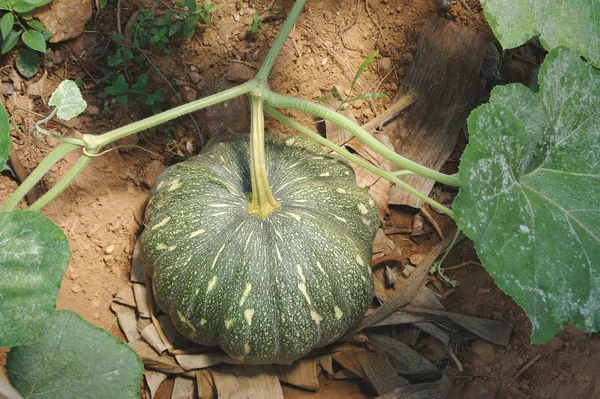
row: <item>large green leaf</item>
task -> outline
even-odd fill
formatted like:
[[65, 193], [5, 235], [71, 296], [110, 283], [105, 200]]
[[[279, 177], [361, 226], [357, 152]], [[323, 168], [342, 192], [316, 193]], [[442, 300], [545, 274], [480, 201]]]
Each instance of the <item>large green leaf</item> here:
[[534, 92], [523, 86], [515, 84], [496, 88], [492, 91], [490, 103], [480, 107], [471, 114], [468, 123], [471, 140], [462, 158], [459, 177], [463, 185], [455, 202], [455, 216], [459, 225], [474, 241], [480, 258], [499, 286], [522, 306], [532, 322], [532, 342], [547, 341], [569, 323], [587, 332], [600, 331], [600, 73], [582, 61], [574, 51], [559, 47], [548, 54], [539, 74], [539, 92]]
[[5, 163], [9, 156], [10, 138], [9, 122], [9, 118], [4, 105], [0, 102], [0, 172], [3, 168]]
[[72, 311], [56, 311], [46, 330], [34, 344], [12, 348], [8, 355], [6, 368], [11, 382], [24, 398], [54, 399], [125, 398], [139, 398], [143, 364], [133, 349], [107, 332], [88, 323]]
[[486, 17], [501, 45], [505, 48], [517, 47], [536, 35], [540, 35], [541, 42], [547, 50], [562, 45], [567, 46], [577, 50], [579, 54], [585, 56], [596, 66], [600, 66], [600, 0], [481, 0]]
[[50, 316], [54, 311], [60, 284], [70, 258], [68, 241], [61, 229], [44, 216], [35, 212], [23, 211], [0, 212], [0, 347], [7, 347], [34, 342], [44, 330]]

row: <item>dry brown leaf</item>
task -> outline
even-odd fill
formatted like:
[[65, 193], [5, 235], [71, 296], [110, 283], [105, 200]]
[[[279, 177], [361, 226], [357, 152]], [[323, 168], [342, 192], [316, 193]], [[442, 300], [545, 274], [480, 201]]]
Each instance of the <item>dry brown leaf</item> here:
[[378, 229], [373, 244], [373, 260], [381, 258], [385, 256], [400, 258], [402, 255], [401, 249], [388, 237], [384, 233], [382, 229]]
[[186, 370], [202, 369], [208, 367], [224, 363], [233, 364], [242, 364], [243, 362], [230, 357], [225, 353], [219, 350], [219, 352], [200, 354], [192, 354], [176, 355], [175, 357], [178, 363]]
[[157, 371], [169, 374], [181, 374], [186, 371], [176, 363], [173, 357], [166, 355], [159, 355], [144, 341], [140, 339], [130, 344], [144, 363], [146, 369]]
[[120, 304], [116, 302], [111, 303], [111, 308], [116, 315], [120, 327], [129, 343], [139, 340], [140, 336], [137, 329], [137, 323], [136, 312], [133, 308]]
[[143, 284], [133, 283], [133, 293], [137, 307], [138, 312], [140, 317], [145, 318], [150, 318], [150, 312], [148, 307], [146, 287]]
[[177, 339], [183, 337], [175, 327], [168, 315], [159, 315], [157, 319], [165, 335], [169, 342], [173, 344]]
[[327, 374], [332, 375], [334, 374], [332, 362], [332, 355], [330, 354], [326, 354], [318, 357], [321, 368], [326, 371]]
[[167, 351], [168, 347], [163, 342], [160, 337], [158, 333], [154, 324], [150, 324], [142, 330], [140, 336], [157, 352], [155, 353], [161, 354]]
[[22, 397], [10, 383], [8, 379], [0, 367], [0, 399], [23, 399]]
[[362, 378], [351, 371], [347, 369], [343, 369], [334, 373], [333, 378], [337, 380], [352, 379], [360, 379]]
[[[48, 73], [45, 69], [41, 78], [35, 82], [26, 84], [26, 94], [32, 97], [42, 97], [45, 93], [45, 86]], [[42, 99], [46, 102], [44, 98]]]
[[283, 399], [283, 394], [279, 380], [275, 371], [272, 365], [222, 365], [211, 369], [217, 392], [219, 399], [243, 399], [250, 398], [273, 399]]
[[159, 387], [162, 383], [167, 378], [166, 374], [151, 370], [145, 370], [144, 375], [146, 382], [147, 387], [150, 392], [150, 397], [153, 399]]
[[144, 271], [143, 265], [141, 261], [141, 241], [138, 236], [138, 239], [136, 239], [136, 243], [134, 247], [134, 251], [132, 255], [132, 265], [131, 269], [130, 280], [135, 283], [145, 284]]
[[197, 391], [199, 399], [214, 399], [216, 396], [216, 390], [213, 379], [211, 371], [208, 369], [201, 370], [196, 370], [195, 372], [197, 388]]
[[319, 372], [317, 366], [320, 362], [318, 358], [310, 358], [306, 359], [301, 359], [295, 362], [291, 365], [275, 365], [274, 367], [280, 381], [305, 389], [314, 391], [318, 390], [319, 386], [318, 376]]
[[366, 377], [365, 380], [370, 383], [379, 395], [385, 394], [405, 385], [408, 385], [408, 381], [398, 375], [386, 355], [380, 352], [368, 351], [356, 352], [357, 357]]
[[195, 384], [193, 379], [177, 377], [176, 376], [171, 394], [171, 399], [195, 399]]
[[338, 363], [344, 368], [347, 369], [364, 380], [367, 379], [366, 375], [360, 364], [360, 360], [357, 354], [366, 350], [364, 349], [360, 350], [350, 351], [345, 351], [337, 352], [332, 354], [333, 359]]
[[151, 324], [152, 324], [151, 320], [149, 319], [138, 318], [137, 323], [137, 329], [140, 333], [147, 327]]
[[127, 285], [116, 294], [113, 300], [114, 301], [120, 304], [135, 308], [136, 305], [134, 296], [131, 285]]

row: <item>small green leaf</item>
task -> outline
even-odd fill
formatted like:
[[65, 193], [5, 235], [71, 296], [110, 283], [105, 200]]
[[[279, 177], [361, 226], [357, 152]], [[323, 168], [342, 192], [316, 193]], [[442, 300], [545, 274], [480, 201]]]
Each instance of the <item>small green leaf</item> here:
[[131, 92], [138, 94], [146, 92], [145, 91], [145, 89], [148, 82], [148, 78], [147, 74], [141, 74], [138, 78], [136, 82], [136, 83], [131, 86]]
[[157, 89], [153, 92], [152, 96], [153, 95], [154, 102], [159, 103], [163, 102], [165, 100], [166, 96], [166, 94], [161, 89]]
[[65, 80], [60, 83], [58, 87], [53, 93], [48, 103], [48, 105], [57, 107], [57, 115], [60, 119], [69, 120], [79, 115], [86, 109], [87, 105], [86, 101], [82, 97], [79, 88], [75, 82], [70, 80]]
[[187, 17], [183, 25], [182, 31], [182, 35], [186, 38], [189, 39], [193, 37], [195, 33], [195, 27], [198, 20], [198, 17], [194, 15]]
[[339, 101], [344, 101], [343, 98], [340, 93], [336, 86], [333, 86], [331, 90], [331, 93], [333, 97]]
[[16, 66], [18, 70], [24, 77], [28, 79], [34, 76], [37, 72], [40, 66], [41, 60], [39, 52], [35, 51], [31, 49], [25, 49], [18, 51], [16, 59]]
[[326, 98], [322, 97], [316, 97], [315, 100], [319, 102], [323, 103], [327, 105], [332, 106], [332, 105]]
[[120, 94], [122, 95], [117, 95], [116, 98], [118, 101], [119, 102], [124, 105], [127, 105], [129, 101], [128, 96], [127, 94]]
[[9, 12], [2, 16], [0, 20], [0, 30], [2, 37], [3, 40], [7, 38], [8, 35], [11, 31], [14, 24], [14, 18], [13, 14]]
[[0, 0], [0, 10], [10, 10], [12, 7], [12, 1], [10, 0]]
[[1, 51], [2, 55], [7, 53], [14, 48], [18, 41], [21, 33], [21, 31], [17, 31], [13, 30], [8, 33], [8, 34], [4, 41], [2, 42]]
[[45, 41], [49, 41], [53, 36], [53, 33], [45, 29], [40, 32]]
[[49, 318], [54, 311], [60, 284], [70, 258], [69, 244], [63, 232], [45, 216], [35, 212], [17, 210], [0, 213], [0, 274], [2, 283], [0, 285], [0, 313], [0, 347], [9, 347], [35, 342], [44, 329]]
[[9, 155], [9, 150], [11, 138], [10, 137], [10, 126], [8, 114], [3, 104], [0, 102], [0, 170], [2, 170]]
[[45, 54], [46, 48], [46, 43], [43, 36], [39, 31], [33, 29], [29, 29], [24, 31], [21, 37], [25, 45], [32, 49], [40, 52]]
[[34, 29], [40, 32], [44, 31], [45, 29], [44, 25], [41, 21], [36, 19], [32, 19], [32, 20], [27, 21], [27, 24]]
[[12, 348], [7, 358], [7, 375], [14, 386], [25, 398], [54, 399], [61, 398], [140, 398], [140, 385], [143, 373], [143, 364], [133, 349], [104, 330], [85, 321], [72, 311], [61, 310], [55, 311], [47, 328], [39, 337], [39, 341], [33, 344]]
[[368, 56], [365, 60], [361, 65], [357, 71], [352, 82], [351, 87], [355, 87], [354, 86], [363, 72], [377, 55], [378, 55], [378, 50], [376, 50]]
[[196, 11], [197, 5], [195, 0], [184, 0], [184, 5], [192, 12]]
[[577, 50], [579, 54], [589, 59], [596, 67], [600, 67], [600, 21], [598, 0], [578, 0], [574, 1], [554, 0], [480, 0], [487, 19], [496, 37], [505, 49], [514, 48], [524, 43], [531, 38], [539, 35], [542, 43], [547, 50], [562, 45], [570, 47]]
[[203, 2], [203, 7], [205, 11], [211, 11], [214, 7], [214, 3], [211, 3]]
[[460, 228], [473, 240], [482, 262], [500, 288], [512, 297], [526, 312], [532, 323], [532, 341], [536, 343], [548, 341], [569, 323], [586, 332], [597, 332], [600, 327], [600, 72], [581, 60], [577, 53], [559, 46], [547, 55], [539, 73], [539, 93], [517, 84], [494, 88], [489, 103], [473, 111], [468, 120], [470, 141], [461, 160], [459, 175], [462, 186], [454, 204], [454, 216]]
[[378, 92], [374, 92], [370, 93], [364, 93], [354, 97], [345, 102], [349, 103], [360, 100], [367, 99], [374, 99], [385, 98], [389, 97], [384, 93]]
[[113, 33], [111, 36], [111, 40], [116, 43], [119, 44], [123, 43], [123, 42], [125, 38], [124, 34], [120, 33]]

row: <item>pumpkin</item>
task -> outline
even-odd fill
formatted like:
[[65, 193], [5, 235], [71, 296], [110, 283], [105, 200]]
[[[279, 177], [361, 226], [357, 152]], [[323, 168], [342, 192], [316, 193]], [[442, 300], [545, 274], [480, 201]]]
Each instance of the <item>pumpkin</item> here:
[[151, 279], [156, 302], [183, 335], [200, 344], [218, 345], [231, 356], [249, 363], [289, 363], [308, 353], [312, 348], [324, 346], [339, 338], [364, 315], [372, 300], [373, 287], [370, 265], [373, 238], [379, 225], [378, 206], [368, 193], [356, 185], [354, 172], [348, 164], [333, 156], [320, 154], [299, 143], [297, 136], [286, 140], [267, 134], [265, 141], [267, 176], [272, 193], [281, 206], [265, 217], [247, 214], [246, 207], [252, 194], [249, 161], [249, 135], [241, 133], [228, 142], [216, 144], [200, 155], [170, 167], [158, 178], [152, 190], [145, 218], [145, 228], [142, 238], [142, 258], [146, 273]]

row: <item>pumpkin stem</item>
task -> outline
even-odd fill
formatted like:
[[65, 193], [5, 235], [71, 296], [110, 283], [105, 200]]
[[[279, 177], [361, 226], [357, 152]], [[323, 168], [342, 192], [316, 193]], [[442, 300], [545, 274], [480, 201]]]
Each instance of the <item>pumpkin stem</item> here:
[[280, 204], [275, 200], [268, 184], [264, 145], [264, 124], [263, 99], [257, 96], [251, 95], [251, 107], [252, 111], [251, 116], [250, 153], [250, 167], [252, 191], [251, 201], [247, 205], [246, 213], [258, 216], [265, 218], [273, 211], [279, 208]]

